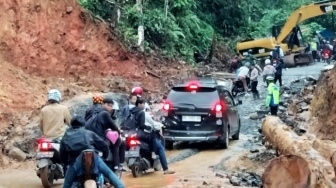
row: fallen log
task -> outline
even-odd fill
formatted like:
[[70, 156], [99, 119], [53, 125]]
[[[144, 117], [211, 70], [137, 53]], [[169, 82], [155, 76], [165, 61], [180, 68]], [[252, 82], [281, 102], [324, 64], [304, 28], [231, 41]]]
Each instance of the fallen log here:
[[[314, 149], [318, 151], [325, 159], [331, 162], [331, 159], [334, 154], [335, 154], [336, 150], [336, 142], [329, 140], [322, 140], [316, 139], [315, 141], [314, 139], [313, 145], [312, 145]], [[336, 167], [333, 164], [334, 168]]]
[[[310, 140], [304, 140], [294, 132], [277, 117], [273, 116], [268, 116], [263, 120], [262, 127], [262, 132], [265, 137], [265, 140], [270, 143], [273, 147], [285, 156], [282, 156], [278, 159], [273, 160], [270, 167], [265, 170], [263, 177], [264, 188], [283, 188], [278, 183], [281, 181], [286, 181], [287, 188], [293, 187], [293, 188], [306, 187], [314, 188], [319, 187], [336, 187], [336, 185], [332, 181], [335, 177], [335, 173], [331, 163], [322, 157], [319, 152], [314, 149]], [[283, 166], [282, 172], [281, 176], [278, 172], [275, 167], [280, 168], [278, 167]], [[309, 168], [309, 172], [305, 169], [305, 168]]]
[[329, 140], [322, 140], [316, 139], [313, 143], [313, 148], [319, 152], [325, 159], [330, 161], [334, 169], [334, 170], [336, 174], [336, 142]]

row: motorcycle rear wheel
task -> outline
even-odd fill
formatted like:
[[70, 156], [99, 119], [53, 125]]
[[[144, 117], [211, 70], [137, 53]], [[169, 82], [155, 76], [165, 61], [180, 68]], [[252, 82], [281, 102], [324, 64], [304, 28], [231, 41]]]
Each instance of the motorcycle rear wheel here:
[[238, 88], [235, 86], [233, 87], [231, 92], [233, 97], [236, 97], [238, 94], [238, 90], [237, 92]]
[[41, 170], [40, 177], [43, 187], [48, 188], [52, 186], [53, 184], [54, 179], [54, 175], [51, 169], [50, 168], [49, 164], [48, 166], [43, 167]]
[[134, 178], [136, 178], [140, 176], [141, 174], [140, 165], [139, 167], [139, 162], [138, 161], [134, 163], [131, 167], [131, 171]]

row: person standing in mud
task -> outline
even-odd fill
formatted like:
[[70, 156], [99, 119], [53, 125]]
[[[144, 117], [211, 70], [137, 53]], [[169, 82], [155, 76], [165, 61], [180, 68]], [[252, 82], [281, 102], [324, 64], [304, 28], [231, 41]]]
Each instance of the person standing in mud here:
[[256, 65], [252, 65], [250, 66], [251, 74], [250, 78], [251, 82], [251, 89], [253, 96], [254, 99], [259, 99], [260, 97], [259, 98], [259, 93], [257, 89], [258, 83], [258, 78], [259, 74], [258, 69], [254, 66]]
[[267, 76], [266, 81], [267, 79], [268, 85], [268, 89], [267, 87], [268, 93], [265, 103], [266, 107], [270, 107], [271, 116], [272, 115], [277, 116], [278, 107], [280, 100], [280, 90], [279, 86], [274, 83], [274, 77], [272, 76]]

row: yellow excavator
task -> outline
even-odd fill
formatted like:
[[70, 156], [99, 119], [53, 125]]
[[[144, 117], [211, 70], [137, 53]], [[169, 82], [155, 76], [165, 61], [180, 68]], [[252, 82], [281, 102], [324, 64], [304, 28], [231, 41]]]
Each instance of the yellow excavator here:
[[252, 40], [247, 40], [237, 43], [237, 52], [244, 56], [248, 55], [248, 50], [252, 48], [252, 53], [255, 57], [260, 58], [270, 56], [270, 52], [278, 45], [282, 48], [285, 54], [284, 61], [286, 66], [289, 67], [296, 66], [302, 64], [308, 64], [314, 62], [311, 54], [304, 53], [305, 46], [301, 43], [304, 43], [301, 30], [300, 29], [299, 24], [308, 19], [329, 13], [333, 12], [336, 8], [336, 0], [327, 0], [313, 3], [303, 6], [295, 10], [289, 17], [283, 27], [279, 26], [272, 26], [272, 36], [274, 37]]

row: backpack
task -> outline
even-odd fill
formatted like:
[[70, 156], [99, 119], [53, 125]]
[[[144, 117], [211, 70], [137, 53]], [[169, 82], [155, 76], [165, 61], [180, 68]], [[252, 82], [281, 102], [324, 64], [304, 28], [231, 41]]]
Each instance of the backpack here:
[[272, 51], [272, 58], [275, 59], [279, 58], [280, 54], [279, 56], [279, 51], [280, 50], [276, 49]]
[[124, 130], [135, 130], [137, 127], [137, 123], [136, 114], [138, 113], [130, 113], [122, 122], [120, 125], [121, 129]]
[[98, 116], [99, 112], [97, 113], [92, 114], [92, 115], [89, 119], [85, 121], [85, 129], [95, 132], [96, 132], [97, 128], [97, 127], [96, 123], [97, 125]]

